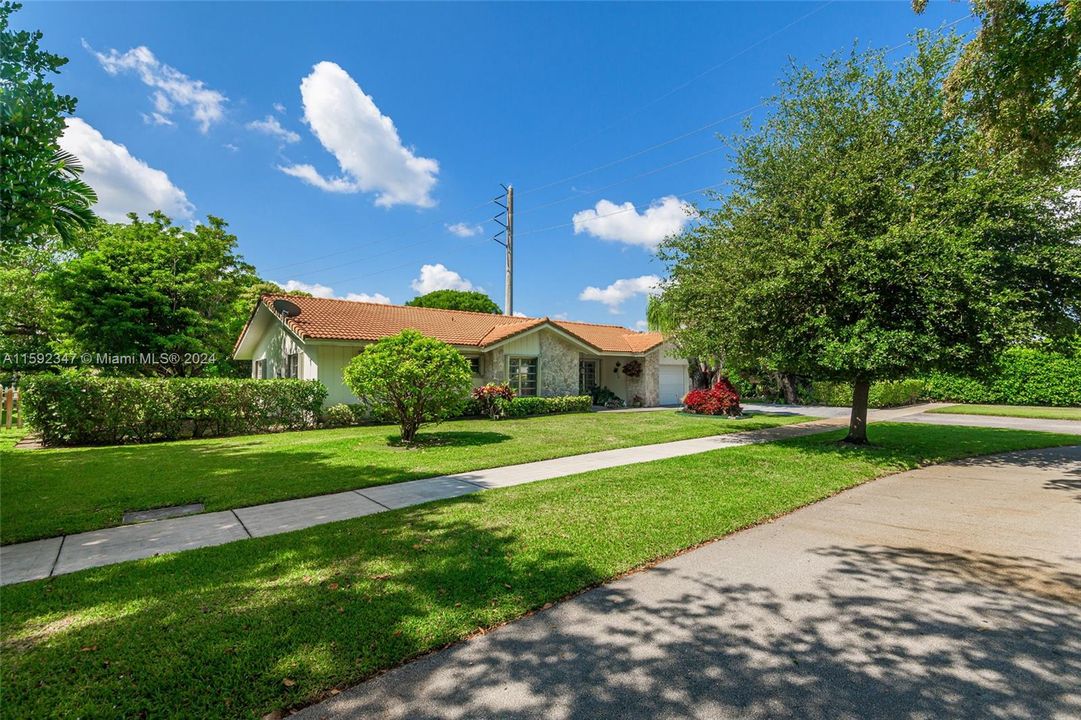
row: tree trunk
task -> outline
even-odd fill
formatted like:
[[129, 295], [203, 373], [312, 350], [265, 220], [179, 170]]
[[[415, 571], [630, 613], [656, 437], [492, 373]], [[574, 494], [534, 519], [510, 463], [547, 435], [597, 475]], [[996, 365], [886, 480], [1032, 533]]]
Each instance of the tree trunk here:
[[796, 387], [796, 376], [789, 373], [779, 373], [779, 382], [786, 404], [799, 404], [799, 399]]
[[870, 382], [862, 380], [856, 380], [853, 386], [853, 399], [851, 409], [849, 432], [843, 442], [854, 444], [867, 444], [867, 427], [868, 401]]
[[709, 390], [712, 386], [717, 371], [705, 363], [696, 358], [692, 358], [693, 367], [692, 376], [692, 389]]

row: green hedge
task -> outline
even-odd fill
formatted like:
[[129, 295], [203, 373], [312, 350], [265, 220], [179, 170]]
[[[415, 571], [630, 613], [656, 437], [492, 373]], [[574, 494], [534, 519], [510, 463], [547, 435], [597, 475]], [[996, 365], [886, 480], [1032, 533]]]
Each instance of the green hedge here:
[[581, 412], [589, 412], [592, 408], [592, 398], [588, 396], [561, 396], [557, 397], [516, 397], [509, 402], [508, 417], [522, 417], [532, 415]]
[[[923, 380], [903, 380], [899, 381], [887, 381], [872, 383], [869, 393], [868, 404], [870, 408], [882, 408], [903, 406], [915, 403], [923, 397], [926, 385]], [[815, 381], [810, 384], [809, 391], [803, 393], [804, 402], [808, 404], [849, 407], [852, 401], [853, 389], [851, 384], [833, 382]]]
[[192, 378], [153, 379], [101, 377], [75, 373], [40, 375], [26, 379], [22, 386], [22, 400], [29, 425], [41, 434], [42, 440], [47, 445], [113, 444], [228, 435], [315, 427], [327, 390], [321, 382], [286, 379], [258, 380]]
[[1017, 348], [1007, 351], [1000, 356], [992, 371], [982, 379], [936, 372], [926, 378], [925, 398], [939, 401], [978, 404], [982, 403], [1049, 406], [1081, 406], [1081, 358], [1038, 350]]

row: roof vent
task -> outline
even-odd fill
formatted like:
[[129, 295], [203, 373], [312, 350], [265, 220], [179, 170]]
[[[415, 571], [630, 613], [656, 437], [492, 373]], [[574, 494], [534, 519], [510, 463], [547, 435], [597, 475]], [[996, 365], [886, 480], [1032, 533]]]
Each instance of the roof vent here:
[[300, 308], [297, 305], [290, 301], [285, 299], [277, 299], [273, 301], [273, 309], [280, 315], [285, 318], [297, 317], [301, 312]]

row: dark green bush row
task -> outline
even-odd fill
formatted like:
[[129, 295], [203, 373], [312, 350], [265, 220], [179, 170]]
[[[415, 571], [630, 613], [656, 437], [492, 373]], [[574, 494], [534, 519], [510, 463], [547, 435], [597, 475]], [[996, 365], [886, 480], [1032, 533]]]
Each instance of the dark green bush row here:
[[1081, 358], [1038, 350], [1017, 348], [1007, 351], [1001, 355], [992, 371], [981, 379], [943, 373], [934, 373], [927, 377], [925, 395], [928, 399], [947, 402], [1055, 406], [1081, 406]]
[[37, 375], [23, 382], [23, 402], [29, 425], [40, 433], [46, 445], [116, 444], [309, 428], [316, 424], [327, 390], [321, 382], [285, 379], [257, 380], [190, 378], [155, 379], [102, 377], [76, 373]]
[[[899, 381], [887, 381], [872, 383], [869, 393], [868, 404], [870, 408], [883, 408], [903, 406], [915, 403], [923, 397], [926, 384], [923, 380], [903, 380]], [[808, 404], [848, 407], [852, 404], [853, 388], [851, 384], [833, 382], [815, 381], [810, 383], [809, 390], [805, 390], [801, 399]]]
[[592, 408], [592, 398], [588, 396], [531, 397], [517, 397], [510, 401], [508, 412], [509, 417], [522, 417], [532, 415], [581, 412], [589, 412]]

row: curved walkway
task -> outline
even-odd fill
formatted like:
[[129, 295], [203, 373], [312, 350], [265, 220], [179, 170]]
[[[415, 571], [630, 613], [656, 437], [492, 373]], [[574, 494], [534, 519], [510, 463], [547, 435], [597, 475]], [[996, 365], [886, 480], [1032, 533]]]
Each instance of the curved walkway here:
[[678, 557], [389, 672], [298, 713], [299, 720], [478, 718], [764, 719], [957, 718], [1081, 718], [1081, 556], [1081, 445], [971, 459], [888, 476]]

